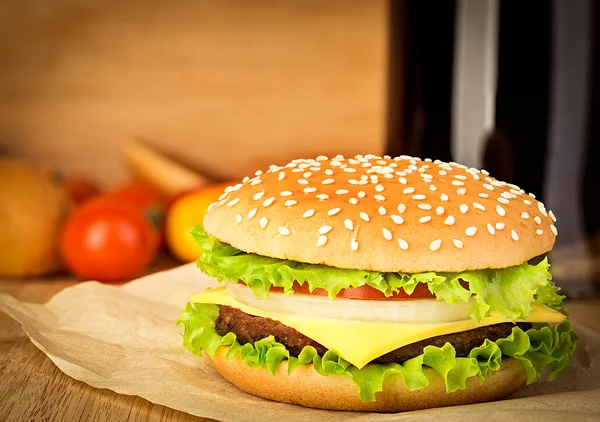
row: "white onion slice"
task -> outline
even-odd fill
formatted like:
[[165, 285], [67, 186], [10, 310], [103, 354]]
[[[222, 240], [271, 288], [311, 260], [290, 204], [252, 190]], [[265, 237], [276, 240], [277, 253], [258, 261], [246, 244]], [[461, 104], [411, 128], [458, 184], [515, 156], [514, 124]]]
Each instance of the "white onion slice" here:
[[270, 292], [267, 298], [263, 299], [257, 298], [249, 287], [239, 284], [227, 283], [229, 294], [238, 301], [248, 306], [262, 310], [276, 313], [300, 315], [314, 317], [350, 320], [413, 323], [444, 323], [469, 319], [467, 312], [473, 301], [463, 302], [458, 302], [452, 305], [432, 299], [392, 300], [373, 300], [338, 298], [332, 301], [325, 296], [302, 294], [285, 295], [278, 292]]

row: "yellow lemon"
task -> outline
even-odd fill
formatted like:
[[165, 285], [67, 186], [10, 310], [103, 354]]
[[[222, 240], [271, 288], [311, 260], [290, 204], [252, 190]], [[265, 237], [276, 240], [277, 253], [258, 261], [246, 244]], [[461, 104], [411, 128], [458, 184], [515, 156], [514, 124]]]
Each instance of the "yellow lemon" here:
[[204, 217], [210, 204], [218, 199], [226, 187], [235, 183], [221, 183], [198, 189], [180, 196], [168, 208], [167, 213], [165, 231], [167, 244], [171, 252], [176, 258], [182, 262], [189, 262], [197, 260], [200, 256], [200, 248], [190, 233], [191, 228], [197, 224], [201, 225]]

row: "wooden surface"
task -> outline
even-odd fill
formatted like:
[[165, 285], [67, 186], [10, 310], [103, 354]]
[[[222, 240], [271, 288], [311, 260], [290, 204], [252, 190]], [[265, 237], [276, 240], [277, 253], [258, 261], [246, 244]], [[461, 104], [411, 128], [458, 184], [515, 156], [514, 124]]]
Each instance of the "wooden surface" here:
[[[199, 418], [152, 403], [138, 397], [120, 395], [108, 390], [94, 388], [72, 379], [64, 374], [40, 351], [33, 345], [17, 323], [4, 314], [0, 314], [0, 421], [4, 422], [38, 420], [71, 421], [210, 421], [207, 419]], [[73, 280], [57, 278], [53, 280], [39, 281], [35, 280], [23, 281], [12, 281], [0, 280], [0, 292], [8, 292], [20, 300], [42, 303], [62, 289], [74, 284]], [[600, 298], [597, 298], [567, 302], [566, 306], [573, 321], [600, 333]]]
[[281, 164], [299, 156], [371, 153], [380, 154], [384, 152], [387, 80], [387, 0], [358, 1], [338, 0], [267, 1], [223, 0], [185, 0], [170, 2], [159, 0], [108, 2], [104, 0], [3, 0], [0, 9], [0, 150], [65, 170], [90, 174], [106, 185], [124, 180], [127, 174], [119, 153], [122, 142], [135, 134], [152, 141], [154, 145], [219, 179], [240, 178], [270, 164]]

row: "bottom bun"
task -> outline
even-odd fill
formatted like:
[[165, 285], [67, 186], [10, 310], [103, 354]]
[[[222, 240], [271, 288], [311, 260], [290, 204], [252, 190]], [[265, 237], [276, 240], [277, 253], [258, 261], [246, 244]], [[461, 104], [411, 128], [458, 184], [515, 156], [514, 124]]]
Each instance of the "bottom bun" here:
[[240, 389], [250, 394], [275, 401], [296, 404], [314, 408], [334, 410], [384, 412], [396, 412], [475, 403], [496, 400], [506, 397], [524, 385], [527, 377], [523, 365], [517, 360], [510, 358], [504, 358], [500, 369], [480, 385], [477, 377], [468, 378], [465, 388], [447, 394], [444, 379], [432, 369], [426, 367], [424, 371], [429, 380], [429, 386], [418, 391], [408, 391], [400, 375], [392, 375], [384, 381], [382, 392], [376, 393], [376, 402], [361, 402], [356, 384], [348, 376], [322, 376], [315, 371], [312, 365], [301, 365], [289, 376], [287, 361], [282, 361], [278, 367], [275, 376], [269, 374], [264, 368], [254, 369], [243, 363], [239, 357], [229, 360], [225, 358], [228, 347], [220, 347], [214, 357], [208, 356], [216, 370], [226, 379]]

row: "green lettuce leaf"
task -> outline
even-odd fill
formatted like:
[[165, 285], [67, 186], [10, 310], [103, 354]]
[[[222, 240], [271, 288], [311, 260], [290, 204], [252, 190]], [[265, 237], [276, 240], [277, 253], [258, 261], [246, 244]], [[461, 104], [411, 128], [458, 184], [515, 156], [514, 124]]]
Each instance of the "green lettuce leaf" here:
[[323, 356], [319, 356], [313, 347], [306, 346], [297, 357], [290, 356], [289, 351], [272, 336], [243, 346], [237, 342], [235, 334], [231, 333], [221, 336], [215, 329], [215, 322], [219, 312], [219, 305], [188, 303], [182, 311], [178, 323], [183, 326], [183, 344], [190, 352], [201, 356], [203, 350], [213, 357], [219, 346], [229, 346], [226, 358], [231, 359], [238, 356], [252, 368], [264, 368], [273, 376], [282, 360], [288, 360], [288, 372], [292, 373], [300, 365], [313, 364], [316, 371], [323, 376], [349, 376], [357, 386], [359, 397], [364, 401], [373, 401], [377, 392], [382, 391], [385, 378], [394, 375], [400, 376], [410, 391], [418, 390], [427, 387], [429, 383], [427, 373], [433, 370], [443, 378], [449, 393], [465, 387], [467, 378], [477, 376], [481, 384], [499, 369], [503, 356], [515, 358], [523, 364], [526, 370], [528, 384], [538, 380], [547, 370], [547, 379], [552, 381], [566, 365], [575, 348], [577, 338], [568, 319], [555, 326], [544, 325], [525, 331], [515, 326], [509, 336], [495, 341], [485, 340], [482, 345], [474, 348], [467, 357], [456, 357], [456, 350], [448, 343], [441, 347], [429, 346], [425, 347], [422, 354], [403, 363], [371, 363], [360, 369], [347, 362], [333, 350], [328, 350]]
[[[344, 288], [368, 285], [389, 296], [402, 289], [411, 295], [418, 283], [424, 283], [436, 298], [450, 304], [474, 298], [474, 303], [468, 314], [478, 321], [494, 311], [498, 311], [502, 316], [512, 319], [525, 318], [531, 311], [532, 302], [564, 312], [560, 304], [564, 296], [558, 295], [558, 289], [551, 280], [548, 261], [545, 259], [536, 265], [524, 264], [508, 268], [471, 271], [458, 273], [442, 273], [430, 272], [415, 274], [392, 273], [336, 268], [323, 265], [302, 263], [294, 261], [267, 257], [241, 251], [206, 234], [200, 226], [195, 226], [191, 233], [200, 246], [202, 253], [197, 265], [203, 272], [219, 281], [236, 282], [242, 281], [251, 288], [258, 298], [266, 298], [271, 286], [282, 287], [285, 294], [292, 294], [294, 281], [302, 285], [307, 284], [311, 292], [317, 288], [326, 289], [331, 300]], [[469, 283], [467, 289], [460, 284], [461, 279]]]

